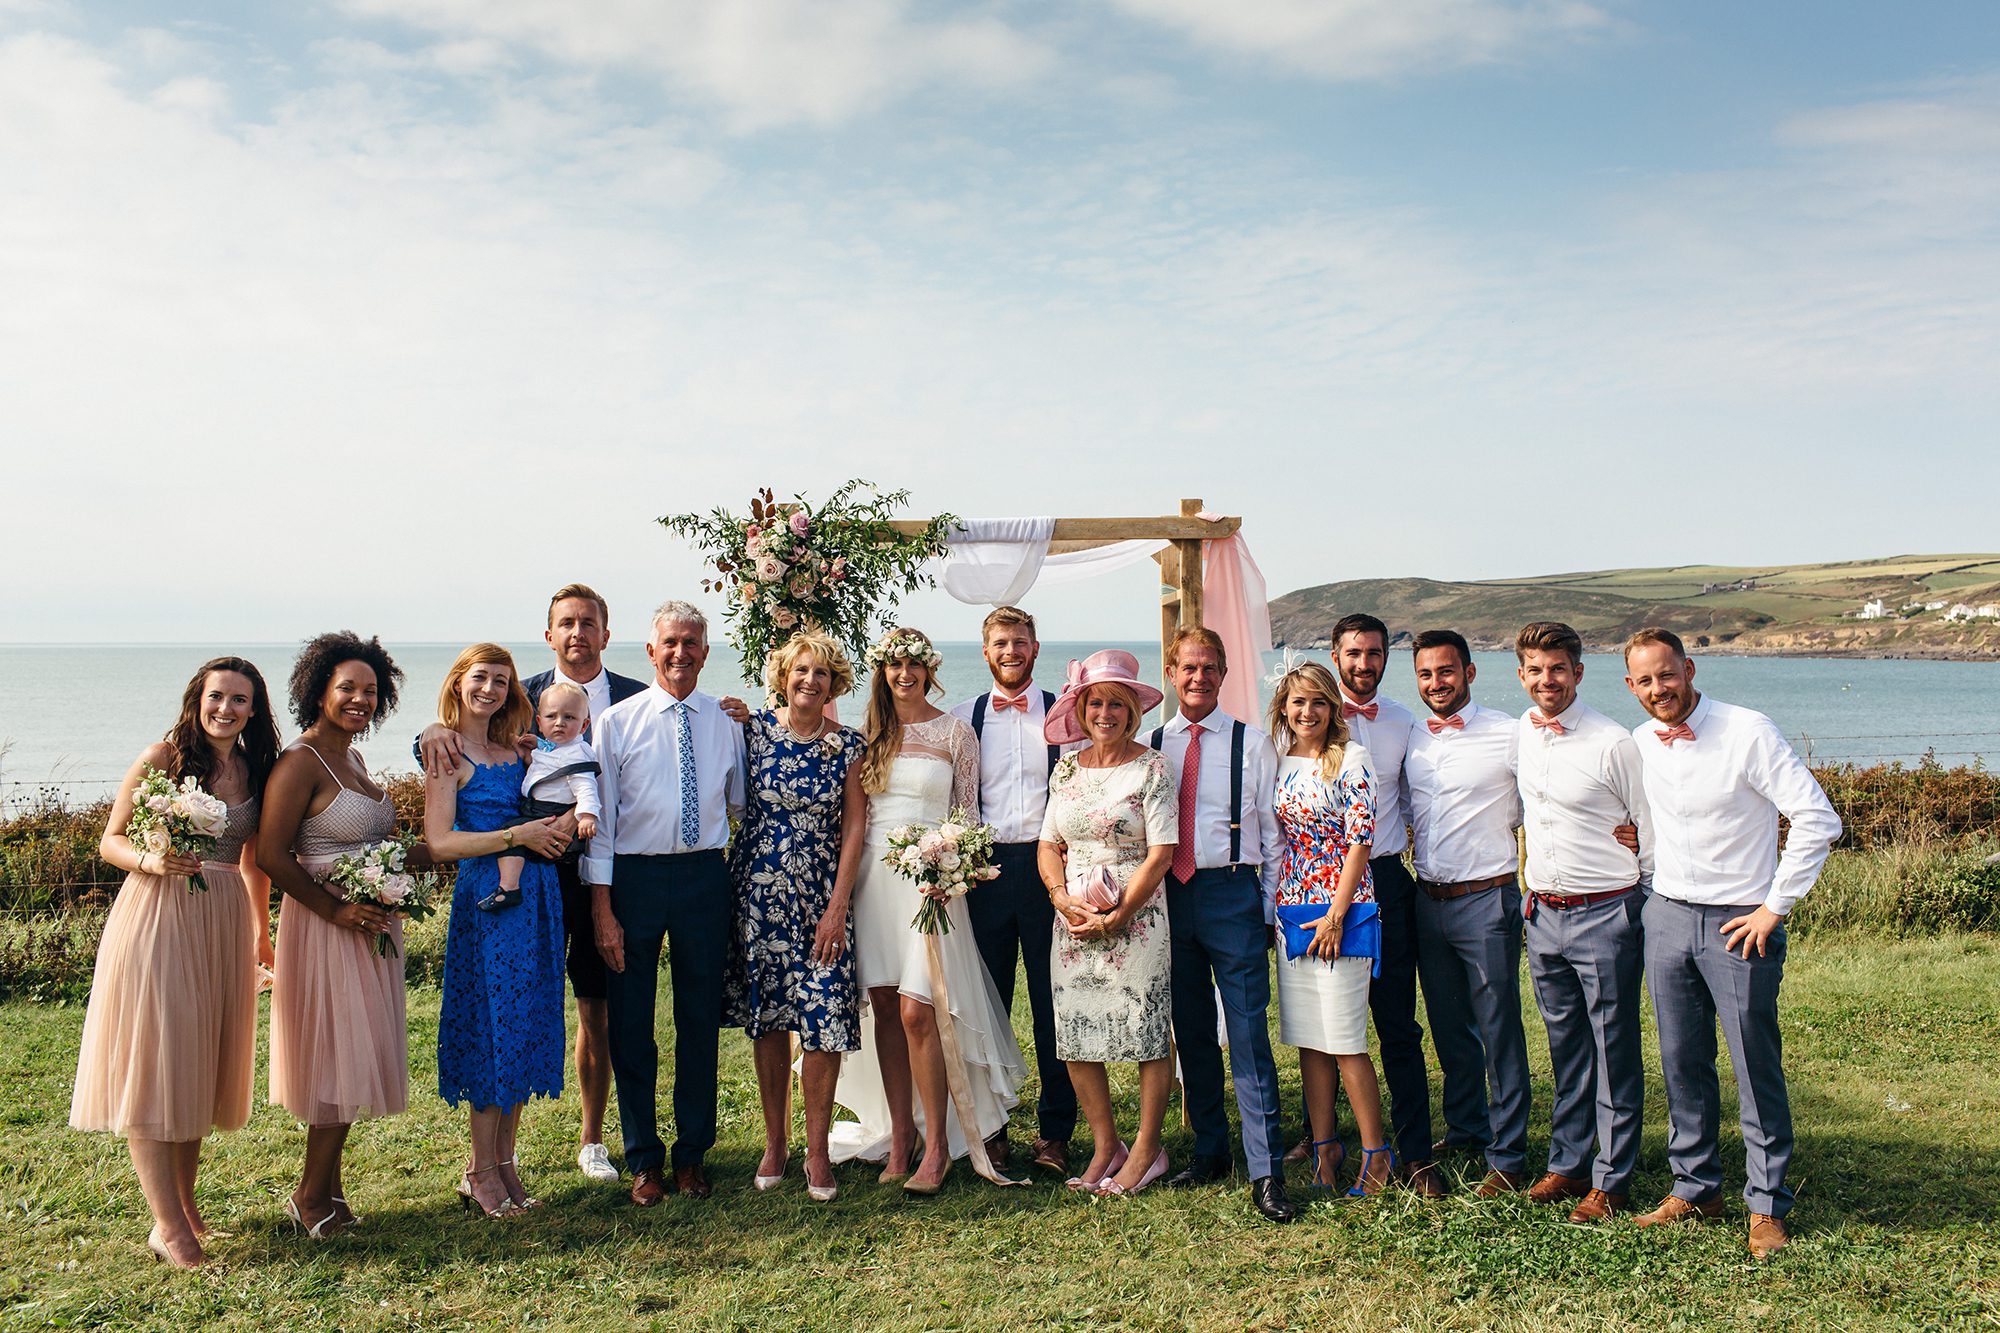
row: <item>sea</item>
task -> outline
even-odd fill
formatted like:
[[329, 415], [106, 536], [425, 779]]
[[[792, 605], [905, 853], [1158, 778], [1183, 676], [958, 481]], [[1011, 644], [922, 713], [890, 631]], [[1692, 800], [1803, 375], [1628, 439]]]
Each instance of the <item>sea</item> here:
[[[186, 681], [202, 662], [225, 651], [240, 653], [259, 665], [277, 695], [283, 735], [292, 736], [282, 695], [296, 645], [144, 644], [0, 644], [0, 807], [12, 809], [49, 795], [86, 802], [107, 794], [141, 749], [170, 726]], [[1812, 762], [1915, 763], [1928, 753], [1947, 766], [2000, 761], [2000, 663], [1715, 656], [1697, 658], [1697, 683], [1706, 693], [1768, 713]], [[399, 708], [360, 748], [372, 770], [388, 773], [412, 770], [410, 739], [436, 715], [436, 693], [461, 643], [392, 643], [387, 645], [405, 675]], [[1582, 698], [1625, 725], [1636, 725], [1644, 714], [1623, 685], [1622, 661], [1613, 654], [1586, 657]], [[1511, 652], [1475, 653], [1477, 702], [1517, 715], [1528, 706]], [[1059, 688], [1067, 661], [1106, 647], [1125, 647], [1141, 662], [1142, 680], [1159, 678], [1158, 643], [1051, 643], [1043, 644], [1037, 678], [1047, 688]], [[989, 682], [976, 642], [942, 642], [944, 702], [953, 704], [983, 690]], [[703, 679], [704, 688], [756, 700], [761, 694], [738, 679], [733, 651], [718, 642]], [[1392, 653], [1383, 692], [1421, 712], [1409, 652]], [[641, 645], [615, 642], [606, 657], [613, 670], [644, 679], [651, 674]], [[546, 643], [510, 644], [523, 675], [539, 672], [553, 663]], [[854, 696], [842, 701], [842, 719], [858, 723], [864, 705]], [[1271, 653], [1262, 665], [1259, 691], [1268, 698], [1266, 679], [1282, 658]], [[1304, 655], [1327, 663], [1326, 653]]]

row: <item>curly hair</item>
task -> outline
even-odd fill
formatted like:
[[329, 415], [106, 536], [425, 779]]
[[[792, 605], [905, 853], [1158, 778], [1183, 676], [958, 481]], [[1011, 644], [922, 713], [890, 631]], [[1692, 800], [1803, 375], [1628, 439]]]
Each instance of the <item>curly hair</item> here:
[[265, 782], [275, 765], [280, 746], [271, 699], [264, 679], [256, 667], [244, 658], [226, 655], [211, 659], [198, 668], [184, 690], [179, 716], [164, 738], [175, 754], [166, 772], [176, 780], [191, 776], [208, 789], [214, 777], [215, 758], [198, 719], [209, 675], [220, 671], [243, 675], [252, 684], [252, 714], [235, 740], [235, 748], [245, 757], [252, 796], [261, 795]]
[[786, 643], [775, 649], [767, 657], [764, 683], [769, 694], [784, 702], [785, 684], [792, 668], [803, 658], [811, 657], [827, 667], [830, 676], [828, 698], [839, 698], [850, 692], [856, 683], [853, 668], [838, 643], [818, 629], [804, 629], [795, 632]]
[[305, 642], [290, 674], [289, 693], [294, 722], [303, 730], [315, 724], [321, 716], [323, 699], [337, 668], [344, 662], [359, 661], [370, 667], [376, 677], [378, 689], [376, 709], [368, 730], [380, 724], [396, 707], [402, 674], [376, 636], [364, 640], [350, 630], [321, 634]]

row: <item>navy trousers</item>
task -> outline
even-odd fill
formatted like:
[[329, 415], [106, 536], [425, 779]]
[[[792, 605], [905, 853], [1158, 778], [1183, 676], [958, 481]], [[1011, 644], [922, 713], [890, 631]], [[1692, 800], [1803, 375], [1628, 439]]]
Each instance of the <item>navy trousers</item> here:
[[1382, 928], [1380, 969], [1370, 986], [1370, 1008], [1378, 1039], [1383, 1078], [1388, 1095], [1390, 1140], [1400, 1163], [1423, 1163], [1431, 1157], [1432, 1135], [1428, 1074], [1422, 1043], [1425, 1032], [1417, 1020], [1417, 952], [1414, 898], [1418, 891], [1399, 854], [1371, 858], [1371, 875]]
[[1531, 981], [1548, 1036], [1554, 1088], [1547, 1170], [1566, 1177], [1585, 1178], [1609, 1194], [1628, 1196], [1637, 1164], [1644, 1100], [1640, 1006], [1643, 961], [1642, 892], [1636, 888], [1622, 896], [1560, 909], [1534, 901], [1527, 919], [1525, 937]]
[[610, 905], [624, 933], [624, 971], [608, 973], [607, 998], [610, 1056], [628, 1170], [660, 1170], [668, 1159], [657, 1125], [658, 1047], [656, 1037], [656, 998], [662, 945], [668, 956], [675, 1037], [673, 1105], [677, 1135], [670, 1159], [675, 1168], [698, 1165], [716, 1140], [718, 1045], [723, 1016], [725, 967], [733, 905], [722, 851], [707, 851], [661, 856], [615, 856]]
[[999, 994], [1002, 1009], [1011, 1015], [1017, 969], [1016, 954], [1025, 970], [1039, 1084], [1036, 1108], [1039, 1138], [1066, 1144], [1075, 1132], [1079, 1105], [1064, 1062], [1056, 1054], [1055, 1025], [1050, 974], [1055, 913], [1036, 867], [1038, 843], [995, 845], [993, 860], [1000, 877], [974, 887], [965, 898], [972, 930], [985, 966]]
[[1434, 1044], [1443, 1073], [1443, 1108], [1450, 1139], [1483, 1147], [1489, 1168], [1514, 1173], [1525, 1171], [1529, 1091], [1529, 1073], [1520, 1003], [1519, 973], [1523, 936], [1520, 894], [1512, 880], [1497, 887], [1441, 902], [1419, 891], [1416, 908], [1420, 976]]
[[1165, 885], [1171, 933], [1173, 1023], [1188, 1114], [1198, 1156], [1231, 1157], [1223, 1092], [1222, 1054], [1217, 1038], [1215, 991], [1220, 990], [1247, 1170], [1253, 1179], [1282, 1174], [1278, 1081], [1269, 1038], [1270, 977], [1261, 886], [1255, 868], [1198, 870], [1185, 884], [1168, 874]]

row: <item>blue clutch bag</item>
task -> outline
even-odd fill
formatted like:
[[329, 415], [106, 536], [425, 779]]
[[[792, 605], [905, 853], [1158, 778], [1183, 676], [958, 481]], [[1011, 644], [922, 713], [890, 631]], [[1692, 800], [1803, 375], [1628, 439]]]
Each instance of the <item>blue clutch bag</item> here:
[[[1373, 960], [1372, 975], [1379, 976], [1381, 947], [1381, 924], [1377, 903], [1352, 903], [1344, 918], [1340, 946], [1341, 957], [1366, 957]], [[1324, 904], [1280, 905], [1275, 908], [1276, 921], [1284, 940], [1287, 957], [1294, 960], [1306, 957], [1315, 932], [1316, 923], [1327, 915], [1329, 908]]]

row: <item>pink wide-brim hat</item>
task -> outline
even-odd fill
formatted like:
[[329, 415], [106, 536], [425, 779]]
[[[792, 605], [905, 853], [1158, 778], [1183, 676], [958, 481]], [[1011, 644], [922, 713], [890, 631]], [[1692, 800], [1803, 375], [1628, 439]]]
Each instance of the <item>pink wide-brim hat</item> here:
[[1128, 688], [1137, 696], [1141, 717], [1161, 704], [1164, 696], [1162, 690], [1137, 680], [1138, 661], [1130, 652], [1108, 648], [1081, 660], [1070, 660], [1065, 686], [1045, 716], [1044, 737], [1051, 744], [1068, 744], [1086, 739], [1076, 713], [1079, 700], [1090, 685], [1115, 684]]

